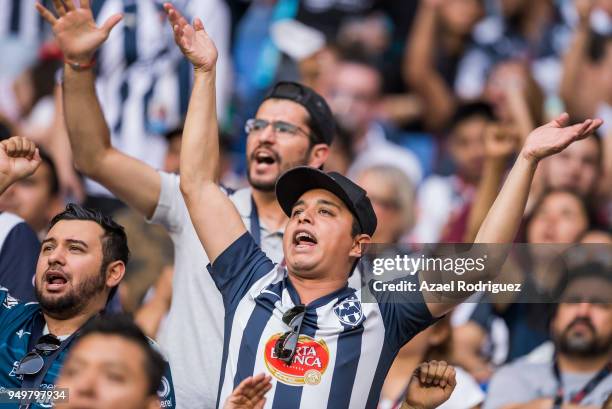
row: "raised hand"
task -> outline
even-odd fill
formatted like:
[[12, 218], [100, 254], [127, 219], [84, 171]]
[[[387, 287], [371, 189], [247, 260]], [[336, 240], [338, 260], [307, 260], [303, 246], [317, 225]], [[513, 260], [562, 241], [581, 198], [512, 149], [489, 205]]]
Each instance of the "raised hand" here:
[[216, 64], [218, 53], [215, 45], [206, 32], [203, 23], [199, 18], [195, 18], [192, 26], [173, 5], [165, 2], [164, 7], [168, 15], [169, 21], [173, 29], [175, 42], [180, 48], [182, 52], [190, 61], [196, 70], [200, 70], [206, 72], [212, 71]]
[[109, 17], [101, 27], [96, 26], [90, 6], [90, 0], [80, 0], [80, 7], [76, 7], [74, 0], [53, 0], [54, 7], [58, 17], [39, 3], [36, 4], [36, 9], [51, 26], [60, 47], [66, 59], [71, 62], [84, 65], [91, 63], [93, 57], [96, 50], [108, 37], [112, 29], [122, 18], [121, 14], [115, 14]]
[[271, 377], [267, 376], [262, 373], [255, 376], [249, 377], [242, 381], [225, 402], [224, 409], [262, 409], [266, 401], [264, 396], [271, 388]]
[[449, 399], [456, 385], [455, 369], [444, 361], [431, 361], [420, 364], [414, 372], [410, 381], [406, 398], [405, 403], [401, 408], [407, 407], [411, 409], [432, 409], [436, 408]]
[[521, 155], [528, 160], [536, 163], [547, 157], [560, 152], [572, 143], [578, 140], [585, 138], [604, 123], [601, 119], [588, 119], [583, 122], [568, 127], [569, 117], [568, 113], [564, 113], [556, 119], [546, 124], [535, 129], [528, 135], [522, 148]]
[[13, 183], [32, 174], [37, 169], [41, 162], [39, 152], [34, 143], [27, 139], [22, 137], [15, 136], [0, 142], [0, 190], [4, 189]]
[[484, 139], [485, 153], [487, 158], [494, 160], [506, 160], [517, 148], [519, 137], [518, 131], [513, 127], [496, 124], [492, 124], [487, 127], [485, 131]]

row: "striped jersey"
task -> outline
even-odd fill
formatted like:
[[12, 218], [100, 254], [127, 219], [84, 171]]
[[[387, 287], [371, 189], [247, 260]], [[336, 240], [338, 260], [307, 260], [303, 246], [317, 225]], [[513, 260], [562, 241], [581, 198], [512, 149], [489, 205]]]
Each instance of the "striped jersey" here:
[[431, 315], [420, 293], [400, 293], [405, 299], [390, 299], [398, 295], [377, 295], [374, 303], [361, 302], [361, 290], [347, 286], [307, 304], [296, 352], [291, 365], [287, 365], [274, 354], [274, 346], [277, 339], [290, 329], [282, 320], [283, 313], [301, 302], [284, 266], [273, 263], [258, 247], [249, 233], [245, 233], [224, 251], [209, 268], [211, 275], [222, 295], [225, 308], [224, 342], [217, 407], [221, 407], [234, 388], [246, 377], [263, 372], [272, 376], [272, 388], [268, 393], [265, 408], [277, 408], [307, 409], [376, 408], [385, 377], [399, 349], [410, 339], [435, 321]]

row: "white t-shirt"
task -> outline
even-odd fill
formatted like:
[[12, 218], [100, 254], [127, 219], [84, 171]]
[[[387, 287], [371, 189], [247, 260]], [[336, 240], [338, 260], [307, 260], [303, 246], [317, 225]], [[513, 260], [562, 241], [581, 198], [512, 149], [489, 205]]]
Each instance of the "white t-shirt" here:
[[[158, 204], [150, 221], [164, 226], [168, 231], [174, 244], [175, 270], [173, 281], [173, 299], [166, 323], [159, 339], [162, 349], [169, 358], [176, 394], [177, 408], [210, 408], [215, 406], [220, 372], [223, 341], [223, 322], [225, 313], [222, 298], [206, 267], [209, 262], [190, 219], [187, 208], [179, 188], [179, 176], [161, 172], [161, 190]], [[265, 253], [275, 262], [282, 261], [282, 231], [268, 231], [262, 222], [260, 224], [262, 247]], [[250, 230], [251, 196], [251, 189], [242, 189], [229, 196], [241, 215], [246, 227]]]

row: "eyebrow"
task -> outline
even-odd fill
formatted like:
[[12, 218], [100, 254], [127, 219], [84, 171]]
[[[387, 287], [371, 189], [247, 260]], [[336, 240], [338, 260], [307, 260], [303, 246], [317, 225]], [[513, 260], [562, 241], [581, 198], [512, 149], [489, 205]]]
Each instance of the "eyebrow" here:
[[335, 207], [339, 209], [341, 209], [341, 207], [337, 204], [333, 202], [323, 199], [321, 199], [316, 202], [319, 204], [327, 205]]
[[[87, 243], [81, 240], [73, 239], [68, 239], [65, 241], [71, 244], [78, 244], [84, 246], [85, 248], [89, 248], [88, 247]], [[44, 240], [43, 240], [41, 244], [42, 245], [46, 244], [47, 243], [52, 242], [54, 243], [58, 241], [54, 238], [48, 238]]]
[[[327, 205], [335, 207], [339, 209], [341, 209], [341, 206], [333, 202], [324, 199], [320, 199], [315, 203], [320, 204]], [[305, 201], [301, 199], [300, 199], [293, 205], [293, 209], [294, 208], [298, 206], [305, 205]]]

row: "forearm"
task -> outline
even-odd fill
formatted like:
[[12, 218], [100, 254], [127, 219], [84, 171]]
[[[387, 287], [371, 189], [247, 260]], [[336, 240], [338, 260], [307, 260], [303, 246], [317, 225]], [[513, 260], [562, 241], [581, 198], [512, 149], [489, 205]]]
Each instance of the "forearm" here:
[[469, 213], [467, 227], [464, 237], [464, 242], [469, 243], [473, 242], [483, 221], [496, 198], [504, 174], [505, 166], [505, 159], [497, 158], [491, 158], [486, 160], [484, 164], [482, 176], [478, 186], [476, 194]]
[[526, 158], [523, 154], [519, 155], [504, 184], [481, 226], [475, 239], [475, 243], [511, 243], [514, 239], [522, 220], [531, 184], [537, 165], [536, 161]]
[[194, 84], [184, 128], [181, 148], [180, 169], [181, 176], [180, 185], [193, 225], [211, 263], [228, 247], [246, 231], [241, 218], [233, 204], [218, 185], [217, 178], [219, 163], [219, 140], [216, 113], [215, 88], [215, 75], [214, 70], [207, 72], [196, 71]]
[[436, 69], [434, 59], [434, 50], [436, 50], [436, 31], [438, 11], [430, 5], [423, 3], [419, 9], [405, 54], [403, 63], [405, 80], [410, 86], [424, 101], [424, 119], [428, 129], [439, 129], [450, 117], [454, 109], [454, 100], [453, 95]]
[[181, 177], [181, 188], [185, 194], [192, 195], [205, 183], [216, 183], [220, 161], [218, 129], [216, 110], [215, 87], [215, 69], [209, 72], [195, 71], [194, 83], [184, 127], [181, 149], [180, 165]]
[[100, 169], [99, 165], [103, 158], [112, 148], [110, 142], [110, 133], [97, 97], [95, 87], [95, 73], [90, 69], [78, 72], [72, 69], [69, 65], [64, 65], [63, 100], [64, 116], [76, 167], [89, 176], [95, 178]]
[[434, 69], [433, 64], [433, 55], [437, 17], [437, 9], [422, 2], [415, 19], [414, 26], [410, 33], [406, 49], [404, 55], [403, 68], [404, 79], [410, 86], [415, 87], [422, 81], [429, 71]]
[[578, 86], [579, 76], [580, 69], [586, 56], [586, 50], [588, 42], [589, 32], [589, 22], [581, 22], [577, 27], [574, 39], [569, 49], [563, 58], [562, 75], [560, 85], [560, 95], [565, 104], [571, 109], [573, 96], [574, 96], [576, 86]]

